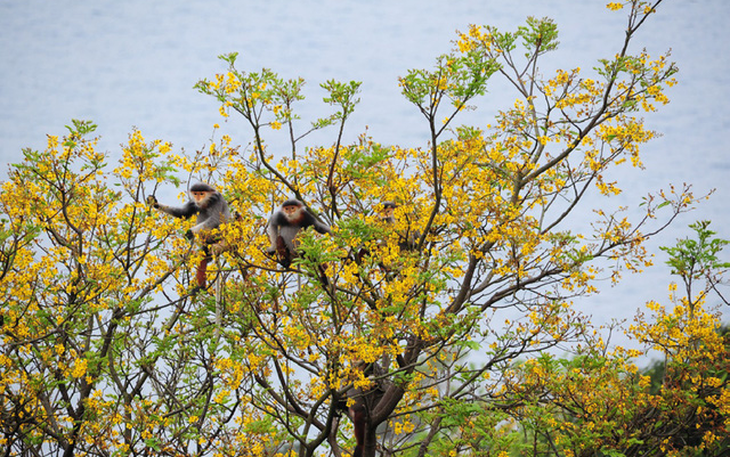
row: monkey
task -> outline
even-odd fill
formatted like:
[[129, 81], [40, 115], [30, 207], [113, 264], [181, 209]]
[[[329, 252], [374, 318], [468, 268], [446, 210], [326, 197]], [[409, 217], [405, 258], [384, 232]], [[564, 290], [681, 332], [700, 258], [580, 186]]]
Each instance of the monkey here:
[[[380, 222], [390, 226], [395, 223], [394, 211], [397, 206], [394, 202], [388, 201], [380, 203]], [[361, 246], [359, 249], [353, 250], [350, 254], [358, 264], [361, 264], [366, 256], [370, 254], [369, 250]]]
[[381, 221], [387, 224], [395, 224], [394, 210], [398, 207], [395, 203], [391, 201], [386, 201], [381, 204], [382, 205], [381, 212]]
[[[395, 211], [398, 206], [395, 202], [389, 201], [383, 201], [379, 206], [379, 221], [382, 226], [389, 227], [389, 230], [393, 230], [392, 226], [396, 224], [397, 220], [395, 216]], [[419, 236], [417, 232], [410, 230], [410, 223], [405, 234], [399, 232], [397, 244], [401, 251], [414, 251], [416, 248], [416, 243]], [[371, 253], [367, 248], [360, 248], [354, 253], [354, 258], [357, 263], [362, 263], [365, 257]], [[381, 262], [380, 267], [384, 270], [390, 271]], [[381, 247], [387, 244], [386, 240], [381, 240]]]
[[273, 213], [268, 222], [267, 232], [271, 244], [267, 251], [268, 255], [276, 253], [279, 263], [286, 268], [290, 266], [293, 258], [297, 256], [295, 238], [299, 231], [312, 225], [316, 231], [323, 234], [331, 234], [331, 230], [329, 226], [315, 218], [310, 212], [308, 212], [301, 201], [294, 199], [289, 199], [283, 203], [279, 209]]
[[187, 239], [192, 240], [198, 236], [202, 244], [203, 258], [196, 269], [196, 279], [197, 289], [205, 289], [207, 280], [207, 265], [212, 258], [210, 251], [211, 247], [215, 248], [219, 243], [219, 237], [211, 236], [210, 232], [229, 220], [231, 216], [228, 205], [223, 196], [210, 185], [203, 183], [196, 183], [190, 187], [191, 200], [182, 207], [172, 207], [160, 204], [154, 195], [149, 196], [147, 200], [148, 204], [162, 212], [169, 214], [177, 218], [187, 219], [197, 214], [196, 225], [187, 231], [185, 235]]
[[[417, 241], [420, 237], [419, 231], [412, 231], [409, 223], [405, 234], [401, 233], [399, 235], [398, 245], [401, 251], [412, 251], [416, 250]], [[381, 221], [388, 225], [392, 225], [396, 223], [395, 210], [398, 206], [393, 202], [389, 201], [382, 202]]]

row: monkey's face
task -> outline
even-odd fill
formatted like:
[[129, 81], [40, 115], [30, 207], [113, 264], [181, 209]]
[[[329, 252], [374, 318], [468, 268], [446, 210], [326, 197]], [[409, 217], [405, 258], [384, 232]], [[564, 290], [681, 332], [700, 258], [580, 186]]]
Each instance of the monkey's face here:
[[209, 197], [213, 194], [213, 192], [207, 191], [192, 191], [191, 194], [195, 202], [198, 206], [203, 208], [205, 207]]
[[299, 206], [293, 205], [287, 205], [282, 207], [283, 212], [287, 215], [289, 216], [293, 215], [299, 210]]

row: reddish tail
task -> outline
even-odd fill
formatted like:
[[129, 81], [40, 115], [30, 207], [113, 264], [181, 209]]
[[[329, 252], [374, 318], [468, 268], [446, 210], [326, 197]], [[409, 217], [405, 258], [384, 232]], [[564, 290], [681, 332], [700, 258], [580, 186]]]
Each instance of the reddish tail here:
[[197, 268], [196, 274], [196, 278], [198, 287], [202, 288], [206, 287], [207, 274], [206, 273], [209, 259], [205, 256], [201, 261]]
[[279, 263], [286, 268], [290, 266], [292, 261], [293, 255], [289, 250], [282, 236], [279, 235], [277, 238], [276, 248], [277, 256]]

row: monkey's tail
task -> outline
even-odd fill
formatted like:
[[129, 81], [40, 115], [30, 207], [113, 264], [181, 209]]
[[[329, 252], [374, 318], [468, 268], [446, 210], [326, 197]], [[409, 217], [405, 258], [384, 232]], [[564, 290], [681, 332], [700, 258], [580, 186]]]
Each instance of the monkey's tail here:
[[210, 259], [207, 255], [200, 262], [197, 268], [196, 275], [196, 279], [198, 287], [202, 289], [206, 287], [207, 277], [207, 266]]
[[278, 235], [276, 241], [276, 248], [277, 258], [280, 264], [286, 268], [288, 268], [291, 264], [293, 255], [289, 250], [282, 236]]

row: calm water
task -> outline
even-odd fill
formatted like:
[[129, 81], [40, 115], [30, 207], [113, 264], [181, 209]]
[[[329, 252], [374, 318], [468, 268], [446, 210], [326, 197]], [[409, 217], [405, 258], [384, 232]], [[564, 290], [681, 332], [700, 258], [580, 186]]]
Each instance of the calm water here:
[[[544, 70], [560, 67], [591, 68], [597, 57], [613, 55], [623, 37], [624, 16], [604, 10], [605, 1], [583, 0], [520, 1], [464, 0], [451, 2], [415, 0], [261, 2], [218, 0], [175, 1], [5, 0], [0, 1], [0, 176], [5, 176], [6, 165], [20, 160], [21, 147], [44, 148], [46, 134], [63, 134], [71, 118], [92, 119], [99, 125], [100, 148], [116, 154], [134, 125], [149, 139], [160, 138], [190, 152], [203, 147], [217, 122], [241, 145], [249, 141], [243, 122], [233, 118], [224, 124], [213, 101], [191, 89], [197, 80], [225, 69], [215, 56], [238, 50], [240, 68], [253, 71], [265, 66], [287, 77], [304, 76], [310, 98], [300, 107], [303, 120], [324, 115], [318, 83], [331, 78], [363, 81], [360, 106], [346, 132], [352, 140], [367, 127], [376, 140], [386, 144], [425, 145], [426, 127], [418, 113], [399, 94], [396, 78], [410, 68], [430, 67], [435, 56], [448, 50], [457, 30], [466, 30], [470, 23], [495, 25], [504, 30], [514, 30], [528, 15], [554, 17], [560, 29], [561, 48], [552, 55]], [[626, 193], [614, 203], [636, 205], [640, 196], [671, 183], [693, 183], [698, 194], [716, 188], [715, 196], [693, 213], [684, 216], [651, 245], [672, 245], [676, 238], [687, 234], [686, 225], [698, 219], [710, 219], [721, 236], [730, 239], [728, 212], [730, 208], [729, 157], [725, 139], [730, 122], [727, 110], [730, 66], [725, 47], [730, 40], [727, 21], [730, 17], [730, 3], [725, 0], [688, 1], [666, 0], [635, 42], [655, 55], [669, 48], [680, 67], [680, 84], [669, 93], [672, 103], [647, 119], [651, 127], [665, 134], [642, 150], [647, 171], [622, 170]], [[607, 282], [600, 295], [579, 305], [599, 323], [615, 318], [628, 320], [648, 298], [665, 301], [668, 270], [660, 264], [666, 259], [659, 252], [655, 266], [641, 276], [632, 276], [613, 289]], [[510, 106], [513, 96], [496, 84], [468, 120], [476, 124], [489, 122], [496, 108]], [[310, 144], [328, 140], [326, 136], [312, 138]]]

